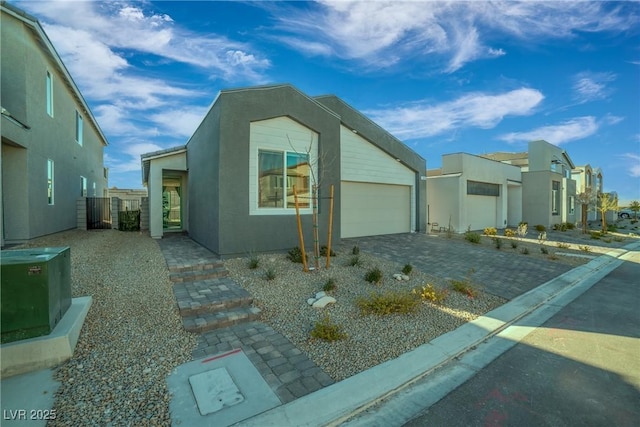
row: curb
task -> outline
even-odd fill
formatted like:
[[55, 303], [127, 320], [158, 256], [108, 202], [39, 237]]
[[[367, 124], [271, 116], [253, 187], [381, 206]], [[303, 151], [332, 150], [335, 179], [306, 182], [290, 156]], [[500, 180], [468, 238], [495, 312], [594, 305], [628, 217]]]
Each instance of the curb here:
[[636, 242], [618, 249], [611, 250], [586, 264], [573, 269], [517, 297], [500, 307], [395, 359], [388, 361], [334, 384], [241, 422], [235, 426], [277, 426], [286, 425], [309, 426], [335, 426], [362, 412], [384, 399], [407, 387], [448, 363], [459, 358], [482, 343], [492, 338], [534, 311], [550, 303], [557, 297], [569, 293], [580, 284], [591, 281], [581, 293], [622, 263], [621, 258], [630, 251], [640, 248], [640, 242]]

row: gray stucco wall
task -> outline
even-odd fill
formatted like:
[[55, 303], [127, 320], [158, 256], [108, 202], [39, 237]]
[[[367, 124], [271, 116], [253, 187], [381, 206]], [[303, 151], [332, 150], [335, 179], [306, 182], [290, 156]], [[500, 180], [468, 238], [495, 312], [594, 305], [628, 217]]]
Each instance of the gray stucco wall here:
[[[7, 242], [24, 240], [76, 227], [76, 200], [81, 194], [80, 176], [86, 177], [88, 195], [92, 196], [92, 185], [96, 182], [96, 195], [102, 197], [106, 184], [103, 173], [103, 143], [88, 116], [65, 83], [63, 75], [55, 62], [45, 55], [37, 40], [32, 27], [2, 12], [1, 38], [2, 42], [1, 80], [2, 106], [20, 121], [31, 127], [28, 131], [2, 118], [3, 209], [5, 214], [4, 237]], [[55, 166], [54, 205], [49, 205], [47, 199], [47, 159], [53, 160]], [[47, 70], [53, 77], [53, 88], [54, 116], [50, 117], [46, 111], [46, 96], [45, 83]], [[16, 195], [10, 186], [21, 178], [8, 176], [16, 166], [26, 171], [25, 192]], [[83, 118], [83, 147], [75, 141], [75, 111], [81, 111]], [[10, 144], [20, 149], [5, 148], [5, 144]], [[11, 222], [14, 217], [22, 217], [16, 222]]]
[[[318, 165], [322, 178], [322, 197], [327, 196], [330, 184], [335, 184], [333, 242], [339, 242], [340, 183], [340, 121], [336, 116], [290, 86], [271, 87], [222, 92], [202, 124], [188, 143], [188, 163], [190, 179], [190, 237], [222, 256], [243, 255], [251, 251], [285, 250], [299, 245], [295, 215], [249, 215], [249, 166], [250, 122], [286, 116], [319, 133], [319, 158], [325, 162]], [[321, 199], [319, 205], [320, 241], [324, 244], [326, 240], [329, 200]], [[311, 215], [304, 215], [302, 220], [306, 247], [312, 243], [312, 230]]]

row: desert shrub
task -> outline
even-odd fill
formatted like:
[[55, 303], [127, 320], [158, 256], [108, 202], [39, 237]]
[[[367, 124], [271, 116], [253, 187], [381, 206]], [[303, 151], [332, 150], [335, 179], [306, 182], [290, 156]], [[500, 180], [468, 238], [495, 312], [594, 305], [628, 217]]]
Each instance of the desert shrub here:
[[547, 248], [545, 246], [541, 246], [540, 249], [541, 253], [547, 255], [549, 253]]
[[413, 266], [409, 263], [408, 263], [404, 265], [401, 271], [402, 271], [403, 274], [408, 275], [412, 272], [413, 268]]
[[336, 289], [338, 287], [334, 278], [329, 278], [325, 283], [323, 286], [323, 291], [328, 292], [330, 292]]
[[602, 236], [603, 235], [602, 233], [597, 231], [594, 231], [590, 233], [590, 238], [594, 240], [599, 240]]
[[515, 240], [511, 240], [511, 246], [514, 250], [515, 249], [518, 247], [518, 242]]
[[556, 246], [559, 248], [564, 249], [568, 249], [570, 248], [570, 244], [561, 242], [558, 242]]
[[362, 266], [362, 261], [359, 256], [360, 255], [354, 255], [348, 260], [347, 264], [348, 266], [352, 266], [356, 267], [357, 266]]
[[623, 242], [625, 239], [624, 238], [619, 236], [615, 236], [614, 239], [614, 241], [619, 242]]
[[[320, 249], [320, 256], [325, 257], [327, 256], [327, 250], [328, 250], [327, 246], [322, 245]], [[330, 250], [330, 255], [331, 257], [335, 257], [336, 255], [332, 248], [331, 252]]]
[[275, 279], [277, 275], [275, 270], [271, 268], [270, 268], [265, 271], [265, 276], [266, 280], [271, 281]]
[[483, 229], [483, 234], [489, 236], [493, 236], [497, 235], [497, 229], [494, 227], [488, 227]]
[[517, 232], [516, 230], [517, 235], [521, 238], [526, 237], [526, 236], [528, 232], [528, 223], [526, 222], [521, 222], [518, 227]]
[[360, 251], [360, 249], [358, 245], [355, 245], [352, 249], [352, 254], [355, 255], [359, 255]]
[[538, 224], [534, 226], [534, 228], [535, 230], [540, 233], [546, 231], [546, 227], [544, 225]]
[[566, 223], [565, 224], [567, 230], [571, 230], [575, 229], [575, 224], [573, 223], [568, 222]]
[[456, 280], [452, 279], [451, 281], [450, 279], [451, 287], [454, 291], [467, 295], [470, 298], [474, 298], [477, 294], [475, 287], [467, 280]]
[[496, 249], [500, 250], [502, 246], [502, 239], [498, 238], [499, 237], [494, 237], [493, 239]]
[[517, 234], [515, 230], [506, 228], [504, 231], [504, 236], [507, 237], [515, 237], [516, 235]]
[[331, 342], [341, 340], [347, 338], [347, 336], [343, 331], [341, 326], [336, 324], [332, 322], [328, 315], [325, 315], [321, 320], [316, 322], [310, 333], [312, 338], [320, 339]]
[[583, 252], [588, 253], [592, 252], [592, 250], [590, 246], [586, 245], [580, 245], [579, 244], [578, 249]]
[[360, 297], [356, 300], [356, 304], [362, 315], [371, 314], [378, 315], [401, 314], [407, 314], [415, 311], [420, 300], [411, 293], [406, 291], [391, 291], [384, 293], [373, 293], [368, 297]]
[[248, 261], [248, 268], [251, 269], [257, 269], [259, 266], [259, 258], [256, 256], [251, 256]]
[[465, 239], [470, 242], [476, 244], [480, 243], [481, 237], [478, 233], [472, 232], [469, 226], [467, 230], [465, 233]]
[[431, 302], [437, 304], [442, 304], [446, 298], [448, 294], [447, 289], [438, 289], [434, 288], [430, 283], [426, 285], [418, 288], [413, 289], [412, 293], [418, 296], [422, 300]]
[[364, 279], [368, 282], [373, 284], [377, 284], [382, 280], [383, 274], [383, 273], [379, 268], [375, 267], [375, 268], [371, 269], [366, 273]]
[[[287, 258], [293, 262], [296, 263], [303, 263], [302, 254], [302, 250], [298, 247], [297, 246], [288, 251], [288, 253]], [[308, 254], [304, 254], [306, 255], [306, 259], [308, 262]]]
[[525, 255], [528, 255], [529, 253], [529, 249], [527, 247], [523, 247], [520, 252]]
[[618, 229], [616, 225], [614, 224], [607, 224], [607, 230], [611, 232], [616, 232]]

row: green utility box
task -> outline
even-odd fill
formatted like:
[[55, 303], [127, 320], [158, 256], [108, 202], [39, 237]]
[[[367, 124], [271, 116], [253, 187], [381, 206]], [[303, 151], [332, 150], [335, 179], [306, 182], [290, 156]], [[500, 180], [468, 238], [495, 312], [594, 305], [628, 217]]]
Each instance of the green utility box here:
[[4, 251], [0, 253], [1, 267], [1, 342], [6, 343], [49, 334], [54, 328], [71, 305], [71, 286], [70, 247], [51, 247]]

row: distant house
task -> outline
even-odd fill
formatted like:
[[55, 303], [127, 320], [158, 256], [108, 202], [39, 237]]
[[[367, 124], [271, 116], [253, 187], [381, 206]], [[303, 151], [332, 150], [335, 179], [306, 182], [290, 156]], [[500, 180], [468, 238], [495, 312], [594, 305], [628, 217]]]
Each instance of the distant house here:
[[[593, 168], [591, 165], [587, 164], [582, 166], [577, 166], [572, 170], [571, 175], [576, 182], [576, 193], [579, 194], [588, 192], [592, 195], [594, 202], [588, 209], [587, 218], [588, 221], [592, 221], [598, 219], [598, 213], [596, 210], [595, 202], [597, 195], [603, 193], [603, 175], [600, 168]], [[576, 216], [579, 221], [582, 217], [582, 206], [579, 202], [575, 210], [577, 211]]]
[[142, 155], [143, 183], [149, 188], [150, 234], [158, 239], [171, 230], [186, 230], [194, 240], [222, 256], [287, 249], [299, 245], [293, 193], [294, 184], [299, 196], [305, 242], [311, 243], [312, 189], [314, 182], [320, 185], [318, 210], [321, 239], [325, 243], [329, 220], [329, 187], [334, 185], [333, 243], [342, 238], [426, 230], [426, 183], [424, 179], [426, 161], [379, 126], [335, 96], [309, 97], [289, 84], [222, 91], [187, 145]]
[[1, 7], [1, 99], [2, 115], [1, 132], [2, 142], [0, 198], [2, 221], [0, 221], [2, 244], [23, 242], [36, 237], [77, 227], [76, 200], [82, 196], [105, 196], [107, 186], [106, 171], [103, 166], [103, 148], [107, 145], [107, 141], [71, 76], [36, 18], [2, 1]]
[[442, 168], [427, 170], [428, 218], [434, 231], [451, 228], [453, 232], [462, 233], [468, 229], [481, 230], [488, 227], [503, 228], [507, 226], [517, 226], [522, 220], [522, 192], [521, 171], [519, 167], [465, 153], [442, 155]]
[[576, 223], [576, 182], [572, 178], [572, 170], [576, 167], [566, 151], [543, 140], [529, 142], [527, 153], [500, 153], [482, 154], [483, 157], [520, 167], [522, 174], [522, 220], [526, 222], [531, 226], [540, 224], [547, 227], [565, 222]]

